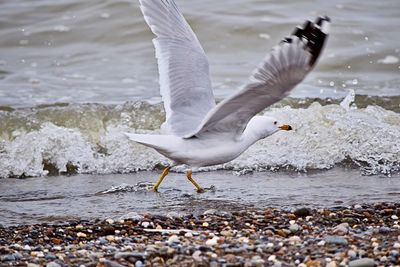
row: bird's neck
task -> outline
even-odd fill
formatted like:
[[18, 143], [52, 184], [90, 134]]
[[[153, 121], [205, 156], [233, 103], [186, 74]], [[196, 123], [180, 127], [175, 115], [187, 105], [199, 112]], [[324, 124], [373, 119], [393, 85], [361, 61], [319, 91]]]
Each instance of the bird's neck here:
[[256, 142], [261, 139], [261, 138], [256, 130], [251, 127], [255, 125], [249, 124], [248, 125], [244, 131], [241, 136], [241, 141], [244, 145], [248, 147], [252, 145]]

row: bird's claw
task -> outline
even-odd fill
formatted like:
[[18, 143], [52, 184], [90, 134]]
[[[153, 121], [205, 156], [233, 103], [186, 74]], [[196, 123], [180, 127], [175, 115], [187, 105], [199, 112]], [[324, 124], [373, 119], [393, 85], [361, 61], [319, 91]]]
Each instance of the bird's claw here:
[[201, 188], [200, 188], [196, 190], [198, 194], [199, 193], [204, 193], [207, 191], [205, 189]]

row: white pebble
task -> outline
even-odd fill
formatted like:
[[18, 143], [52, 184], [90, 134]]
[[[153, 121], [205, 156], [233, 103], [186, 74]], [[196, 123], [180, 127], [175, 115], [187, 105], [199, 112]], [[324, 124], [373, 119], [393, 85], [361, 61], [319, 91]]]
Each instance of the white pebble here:
[[149, 227], [150, 223], [146, 221], [145, 221], [143, 222], [142, 222], [141, 226], [145, 228]]
[[324, 246], [326, 242], [323, 240], [320, 241], [316, 244], [319, 246]]
[[209, 239], [206, 241], [206, 245], [210, 246], [214, 246], [217, 245], [219, 238], [215, 236], [211, 239]]
[[398, 220], [398, 216], [397, 215], [393, 215], [390, 217], [394, 220]]
[[268, 261], [270, 261], [274, 262], [276, 260], [276, 256], [274, 255], [272, 255], [268, 257]]
[[168, 244], [177, 243], [181, 242], [180, 241], [178, 236], [177, 235], [173, 235], [171, 236], [170, 236], [168, 240]]
[[193, 237], [193, 234], [191, 232], [187, 232], [187, 234], [186, 232], [184, 236], [187, 238], [189, 238]]

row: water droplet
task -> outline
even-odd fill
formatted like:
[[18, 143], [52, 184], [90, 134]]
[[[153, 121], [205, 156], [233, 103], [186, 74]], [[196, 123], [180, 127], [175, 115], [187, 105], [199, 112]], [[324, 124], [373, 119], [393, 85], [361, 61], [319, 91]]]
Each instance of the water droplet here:
[[330, 81], [329, 84], [332, 88], [335, 84], [333, 81]]
[[358, 84], [358, 80], [357, 79], [353, 79], [352, 83], [353, 85], [357, 85]]
[[369, 39], [366, 35], [364, 38], [367, 42]]
[[109, 13], [105, 13], [105, 12], [101, 14], [100, 17], [104, 19], [108, 19], [110, 16], [110, 14]]

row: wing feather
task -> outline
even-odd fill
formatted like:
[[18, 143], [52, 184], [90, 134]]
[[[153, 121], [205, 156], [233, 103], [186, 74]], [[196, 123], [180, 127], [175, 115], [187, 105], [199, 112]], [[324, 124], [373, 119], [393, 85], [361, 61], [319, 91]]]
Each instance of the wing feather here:
[[166, 113], [166, 121], [162, 126], [170, 133], [181, 137], [186, 135], [198, 127], [206, 115], [215, 105], [209, 74], [209, 64], [203, 49], [196, 36], [186, 21], [173, 0], [139, 0], [145, 20], [156, 37], [153, 41], [155, 48], [159, 71], [160, 92], [163, 100]]
[[324, 45], [328, 32], [328, 27], [330, 20], [328, 17], [319, 17], [314, 23], [307, 21], [302, 28], [296, 28], [292, 35], [284, 40], [276, 47], [272, 51], [256, 69], [250, 78], [250, 83], [230, 97], [221, 102], [209, 112], [197, 130], [184, 137], [188, 138], [195, 136], [200, 136], [209, 133], [224, 133], [238, 136], [243, 132], [250, 119], [262, 110], [286, 97], [295, 86], [303, 80], [313, 67]]

